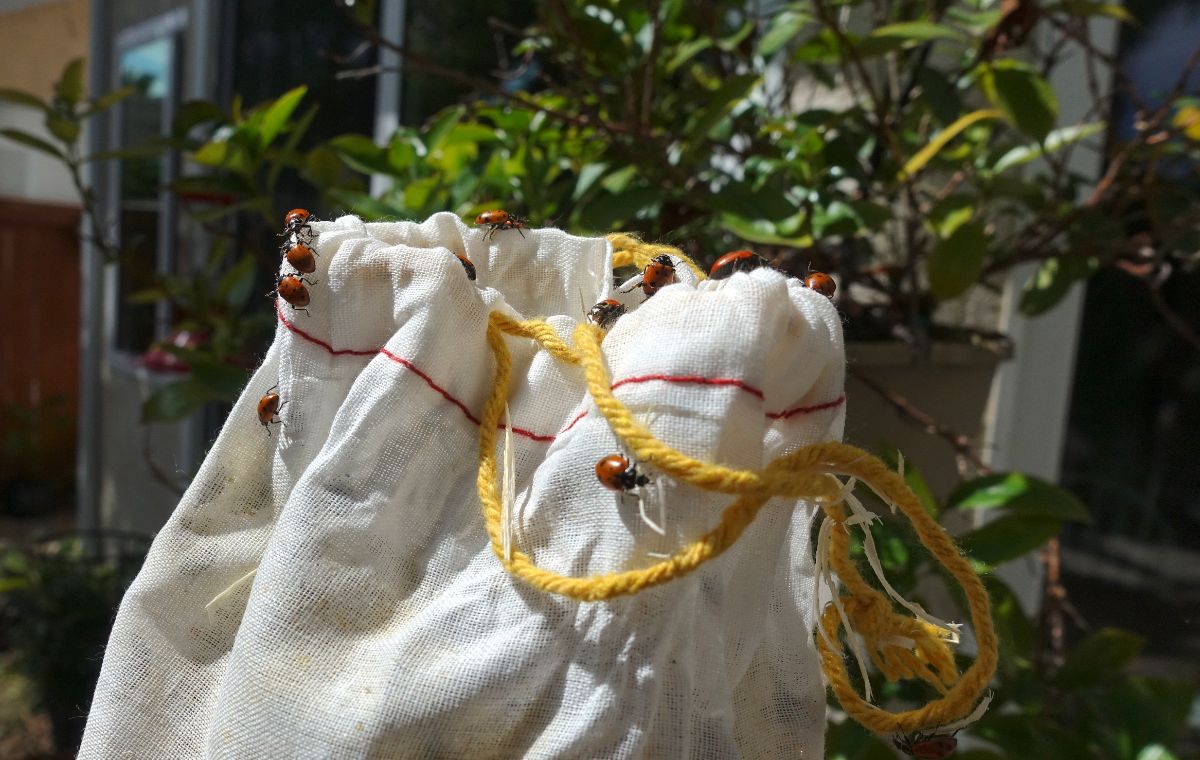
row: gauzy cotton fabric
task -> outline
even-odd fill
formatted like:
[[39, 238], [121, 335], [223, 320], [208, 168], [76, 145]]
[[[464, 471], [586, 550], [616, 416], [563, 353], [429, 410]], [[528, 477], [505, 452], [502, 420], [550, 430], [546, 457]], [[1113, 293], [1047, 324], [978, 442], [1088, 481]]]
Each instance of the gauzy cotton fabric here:
[[[807, 444], [841, 438], [844, 416], [844, 357], [839, 316], [829, 300], [769, 268], [698, 283], [688, 268], [651, 298], [613, 288], [610, 244], [552, 229], [495, 231], [470, 227], [445, 212], [419, 223], [364, 223], [353, 216], [313, 225], [318, 264], [307, 315], [278, 300], [277, 335], [178, 507], [158, 536], [116, 619], [83, 742], [81, 758], [723, 758], [822, 757], [826, 699], [812, 634], [816, 609], [810, 530], [814, 505], [775, 498], [729, 551], [690, 575], [631, 597], [587, 604], [535, 590], [507, 574], [489, 545], [477, 495], [478, 420], [495, 372], [485, 333], [490, 311], [546, 319], [566, 341], [593, 303], [612, 296], [630, 306], [602, 342], [615, 393], [660, 439], [692, 457], [753, 469]], [[596, 461], [624, 451], [586, 392], [582, 370], [559, 362], [528, 340], [507, 338], [515, 366], [510, 401], [514, 466], [513, 541], [544, 568], [581, 576], [646, 566], [714, 526], [731, 498], [679, 485], [645, 466], [644, 510], [665, 536], [640, 518], [638, 497], [608, 491], [596, 480]], [[275, 385], [284, 403], [268, 435], [255, 414], [258, 399]], [[471, 282], [455, 253], [474, 261], [479, 278]]]

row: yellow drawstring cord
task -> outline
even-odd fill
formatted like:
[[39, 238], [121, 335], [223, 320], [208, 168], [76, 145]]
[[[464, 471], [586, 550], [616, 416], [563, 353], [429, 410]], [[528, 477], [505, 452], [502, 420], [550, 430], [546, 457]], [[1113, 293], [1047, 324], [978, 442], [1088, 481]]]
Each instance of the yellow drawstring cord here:
[[[497, 365], [492, 390], [481, 416], [477, 487], [492, 548], [510, 574], [539, 589], [584, 601], [599, 601], [632, 594], [683, 576], [731, 547], [765, 504], [775, 496], [817, 502], [832, 522], [828, 558], [848, 592], [826, 607], [818, 623], [823, 631], [816, 641], [830, 686], [846, 713], [876, 733], [911, 733], [947, 725], [971, 713], [995, 669], [998, 649], [986, 590], [951, 538], [925, 511], [902, 477], [862, 449], [839, 443], [814, 444], [779, 458], [760, 471], [734, 469], [688, 457], [655, 438], [612, 393], [601, 349], [603, 333], [596, 325], [580, 324], [573, 333], [574, 349], [542, 320], [517, 320], [494, 311], [486, 334]], [[694, 487], [737, 496], [714, 528], [661, 561], [644, 568], [588, 577], [570, 577], [539, 568], [529, 556], [512, 545], [506, 557], [495, 448], [498, 428], [508, 397], [513, 363], [504, 336], [532, 339], [562, 361], [583, 366], [590, 395], [623, 445], [639, 461]], [[978, 649], [976, 660], [960, 677], [943, 628], [896, 612], [888, 598], [865, 582], [850, 558], [841, 486], [834, 474], [853, 477], [868, 485], [882, 500], [899, 508], [910, 520], [920, 541], [962, 586], [972, 618]], [[864, 640], [873, 661], [886, 678], [918, 677], [934, 685], [943, 695], [915, 710], [891, 714], [862, 698], [849, 682], [841, 643], [842, 613]], [[646, 262], [665, 251], [704, 276], [697, 266], [674, 248], [646, 244], [626, 235], [612, 235], [615, 265]]]

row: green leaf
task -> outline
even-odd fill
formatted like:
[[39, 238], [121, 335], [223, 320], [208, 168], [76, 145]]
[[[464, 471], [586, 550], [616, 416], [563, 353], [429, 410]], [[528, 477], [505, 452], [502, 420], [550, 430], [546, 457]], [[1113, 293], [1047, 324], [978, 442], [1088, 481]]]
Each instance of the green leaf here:
[[972, 219], [976, 210], [976, 204], [979, 200], [978, 196], [968, 193], [956, 193], [948, 196], [937, 201], [924, 216], [923, 221], [926, 227], [940, 238], [946, 238], [950, 236], [961, 226]]
[[960, 545], [970, 559], [994, 566], [1020, 557], [1041, 547], [1045, 542], [1059, 533], [1062, 523], [1054, 518], [1019, 515], [1005, 515], [961, 537]]
[[133, 292], [126, 297], [125, 301], [129, 304], [148, 304], [157, 302], [161, 300], [168, 300], [172, 297], [170, 293], [166, 288], [159, 286], [153, 287]]
[[1066, 146], [1084, 139], [1102, 131], [1107, 125], [1103, 122], [1093, 122], [1054, 130], [1048, 134], [1042, 143], [1016, 147], [1004, 154], [990, 170], [996, 174], [1017, 166], [1022, 165], [1047, 154], [1055, 152]]
[[602, 188], [613, 194], [620, 194], [628, 187], [630, 183], [637, 175], [637, 165], [630, 165], [617, 170], [606, 176], [600, 183]]
[[50, 143], [36, 136], [20, 130], [9, 128], [0, 129], [0, 134], [16, 142], [39, 151], [50, 155], [60, 160], [65, 160], [64, 154], [56, 147]]
[[335, 151], [326, 145], [319, 145], [308, 152], [304, 161], [304, 170], [305, 177], [318, 187], [329, 187], [336, 183], [342, 171], [342, 163]]
[[760, 80], [759, 74], [743, 74], [731, 77], [715, 91], [707, 95], [704, 100], [705, 106], [688, 124], [687, 131], [691, 135], [705, 136], [738, 104], [747, 97]]
[[757, 45], [757, 54], [764, 57], [770, 57], [798, 35], [802, 29], [812, 21], [811, 14], [795, 10], [785, 10], [774, 17]]
[[1145, 644], [1145, 640], [1129, 631], [1113, 628], [1105, 628], [1090, 635], [1071, 650], [1055, 678], [1055, 683], [1066, 690], [1092, 687], [1116, 675], [1136, 658]]
[[277, 99], [264, 110], [259, 131], [260, 145], [265, 148], [272, 143], [285, 127], [289, 119], [307, 92], [307, 86], [301, 85], [289, 91]]
[[172, 123], [172, 134], [176, 137], [183, 137], [192, 129], [198, 125], [213, 121], [224, 122], [228, 120], [228, 116], [216, 105], [208, 101], [193, 100], [183, 103], [177, 111]]
[[453, 106], [445, 109], [435, 116], [424, 128], [424, 141], [429, 153], [438, 150], [443, 139], [462, 119], [465, 114], [465, 108], [461, 106]]
[[237, 399], [246, 383], [249, 376], [245, 369], [225, 363], [195, 357], [191, 357], [189, 362], [194, 379], [213, 397], [222, 401], [231, 402]]
[[1075, 283], [1090, 276], [1098, 269], [1099, 263], [1096, 258], [1077, 255], [1069, 255], [1044, 261], [1027, 282], [1019, 306], [1020, 312], [1026, 316], [1036, 316], [1046, 312], [1057, 305]]
[[378, 146], [369, 138], [363, 135], [355, 134], [346, 134], [331, 139], [328, 144], [342, 159], [349, 166], [354, 169], [368, 174], [373, 173], [394, 174], [394, 170], [388, 160], [388, 150]]
[[989, 100], [1021, 131], [1040, 141], [1044, 140], [1053, 128], [1058, 116], [1058, 101], [1050, 85], [1030, 66], [1010, 59], [994, 61], [981, 70], [980, 83]]
[[940, 132], [924, 147], [906, 162], [900, 173], [899, 178], [903, 180], [914, 176], [922, 170], [937, 154], [947, 144], [970, 126], [982, 120], [998, 118], [1002, 115], [1000, 111], [989, 109], [982, 109], [965, 114]]
[[947, 501], [947, 507], [961, 509], [1005, 509], [1017, 515], [1049, 517], [1064, 521], [1088, 523], [1091, 519], [1086, 507], [1075, 495], [1064, 489], [1033, 476], [1018, 472], [985, 475], [962, 483], [954, 489]]
[[714, 41], [709, 37], [701, 37], [680, 45], [665, 66], [665, 70], [667, 74], [672, 74], [681, 66], [686, 63], [698, 54], [714, 45]]
[[78, 138], [80, 130], [80, 125], [79, 121], [72, 117], [68, 117], [55, 114], [48, 115], [45, 123], [48, 131], [63, 143], [73, 143]]
[[1143, 747], [1136, 756], [1136, 760], [1178, 760], [1178, 757], [1168, 749], [1160, 744], [1156, 744]]
[[256, 263], [254, 254], [247, 254], [224, 274], [219, 284], [218, 291], [228, 305], [239, 310], [248, 300], [253, 290], [256, 272]]
[[85, 118], [104, 111], [108, 109], [132, 95], [137, 91], [137, 88], [131, 85], [127, 85], [107, 93], [91, 101], [87, 108], [82, 112], [81, 116]]
[[55, 93], [58, 98], [72, 105], [76, 104], [82, 99], [84, 92], [83, 78], [84, 68], [84, 58], [75, 58], [67, 64], [59, 81], [55, 83]]
[[907, 46], [940, 39], [945, 39], [965, 41], [968, 37], [954, 28], [940, 24], [924, 21], [912, 21], [885, 25], [877, 28], [868, 35], [867, 40], [882, 40], [895, 41]]
[[957, 227], [949, 237], [939, 240], [927, 261], [927, 270], [932, 294], [940, 300], [948, 300], [962, 294], [977, 281], [982, 271], [989, 240], [982, 221], [964, 223]]
[[5, 101], [24, 106], [38, 109], [44, 111], [48, 110], [48, 106], [43, 100], [32, 94], [19, 90], [8, 88], [0, 88], [0, 101]]
[[1137, 19], [1125, 8], [1118, 3], [1102, 2], [1094, 0], [1064, 0], [1061, 2], [1049, 4], [1043, 9], [1043, 13], [1049, 13], [1062, 11], [1076, 16], [1106, 16], [1131, 25], [1138, 25]]
[[142, 404], [142, 422], [174, 422], [184, 419], [203, 406], [210, 397], [204, 385], [195, 378], [168, 383], [157, 390]]
[[578, 176], [572, 195], [572, 200], [577, 201], [581, 198], [608, 169], [608, 164], [604, 163], [589, 163], [580, 170]]
[[777, 245], [800, 248], [811, 246], [813, 242], [812, 237], [807, 235], [790, 237], [781, 234], [777, 225], [765, 219], [748, 218], [726, 213], [719, 217], [720, 226], [745, 241], [767, 245]]
[[917, 81], [920, 87], [921, 97], [928, 105], [930, 110], [940, 123], [944, 125], [953, 123], [959, 116], [962, 110], [962, 102], [957, 90], [946, 74], [924, 66], [918, 75]]

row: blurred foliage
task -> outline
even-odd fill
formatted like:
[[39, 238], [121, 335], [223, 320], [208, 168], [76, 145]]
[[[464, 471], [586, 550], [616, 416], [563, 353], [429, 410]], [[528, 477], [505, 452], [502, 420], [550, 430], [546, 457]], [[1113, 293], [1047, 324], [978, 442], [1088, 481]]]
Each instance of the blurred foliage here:
[[52, 504], [58, 504], [67, 496], [73, 482], [74, 468], [63, 466], [63, 454], [70, 455], [73, 437], [74, 417], [63, 396], [55, 394], [33, 405], [0, 405], [0, 515], [32, 515]]
[[83, 535], [67, 535], [43, 541], [27, 551], [0, 544], [0, 650], [14, 655], [9, 666], [24, 674], [36, 686], [38, 703], [50, 714], [58, 747], [63, 750], [76, 748], [99, 671], [102, 651], [123, 592], [141, 564], [148, 540], [132, 534], [108, 532]]
[[[1085, 631], [1075, 645], [1059, 653], [1052, 652], [1038, 618], [1025, 613], [1011, 589], [993, 572], [995, 568], [1038, 550], [1068, 522], [1090, 522], [1086, 509], [1072, 494], [1051, 484], [1021, 473], [998, 473], [964, 481], [942, 505], [923, 498], [930, 512], [951, 524], [963, 524], [965, 513], [987, 512], [991, 520], [959, 537], [964, 549], [982, 574], [990, 596], [1001, 650], [990, 709], [979, 722], [957, 733], [962, 760], [1069, 758], [1081, 760], [1170, 760], [1177, 758], [1197, 689], [1190, 683], [1140, 676], [1130, 669], [1144, 642], [1129, 631], [1108, 628]], [[945, 598], [956, 599], [962, 619], [969, 619], [969, 611], [958, 587], [916, 540], [906, 522], [882, 509], [870, 529], [883, 569], [892, 585], [904, 596], [937, 611]], [[839, 718], [829, 725], [826, 756], [835, 760], [871, 760], [897, 757], [889, 739], [872, 735], [852, 721]], [[876, 683], [879, 702], [893, 709], [902, 704], [919, 704], [937, 696], [921, 683]], [[907, 463], [905, 477], [918, 494], [929, 494], [919, 471]], [[861, 534], [854, 534], [854, 555], [869, 578]], [[831, 713], [840, 716], [836, 703], [831, 703]]]

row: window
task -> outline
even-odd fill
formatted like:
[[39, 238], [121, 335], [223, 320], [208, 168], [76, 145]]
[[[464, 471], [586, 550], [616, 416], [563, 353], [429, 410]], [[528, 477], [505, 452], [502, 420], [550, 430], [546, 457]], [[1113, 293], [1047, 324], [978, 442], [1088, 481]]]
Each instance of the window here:
[[[171, 272], [182, 245], [177, 234], [177, 211], [173, 198], [165, 188], [178, 174], [178, 157], [174, 153], [133, 158], [122, 161], [113, 173], [110, 197], [116, 202], [116, 229], [122, 255], [118, 264], [115, 345], [120, 350], [139, 354], [168, 330], [170, 316], [168, 304], [131, 304], [129, 296], [154, 284], [157, 274]], [[181, 9], [125, 30], [117, 39], [116, 86], [133, 85], [137, 91], [114, 109], [113, 149], [137, 147], [168, 132], [179, 100], [183, 38], [181, 32], [186, 23], [186, 11]]]

